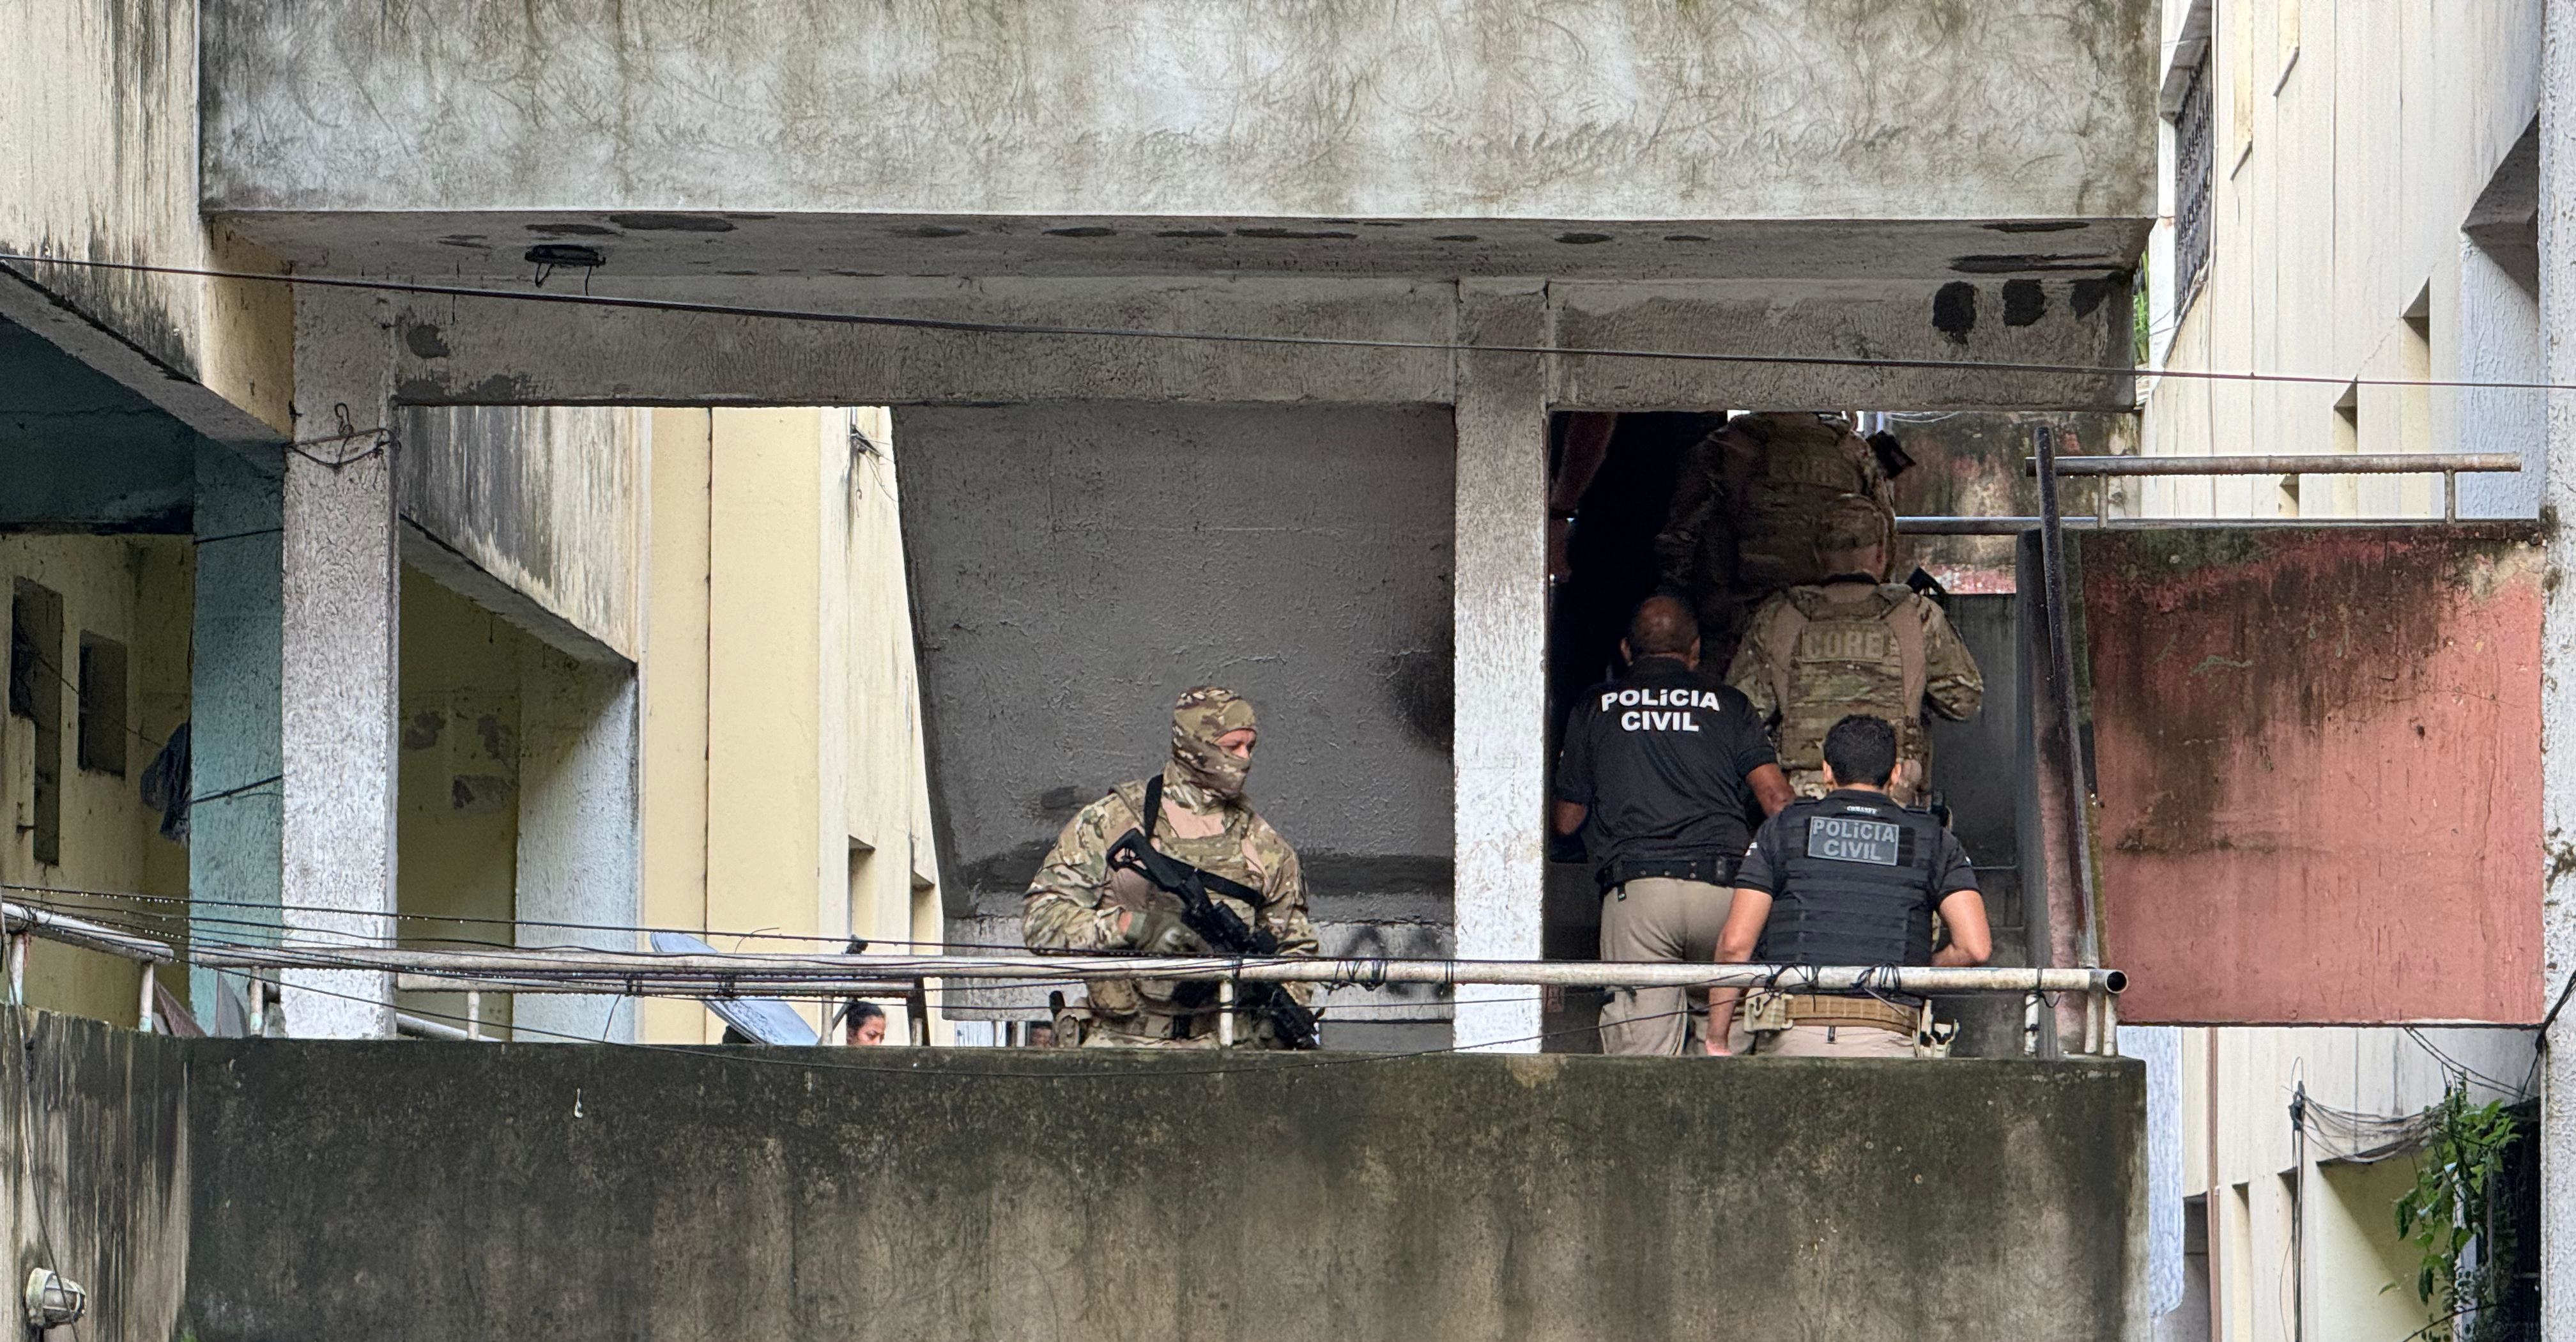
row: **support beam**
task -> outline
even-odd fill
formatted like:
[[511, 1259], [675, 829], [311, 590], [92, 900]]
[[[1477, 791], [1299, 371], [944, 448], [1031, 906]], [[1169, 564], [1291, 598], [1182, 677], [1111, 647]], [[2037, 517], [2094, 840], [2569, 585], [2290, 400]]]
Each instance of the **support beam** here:
[[[1458, 359], [1455, 421], [1457, 442], [1454, 531], [1454, 794], [1456, 955], [1465, 959], [1540, 959], [1544, 873], [1547, 409], [1543, 358], [1525, 355], [1470, 355]], [[1537, 1052], [1541, 1021], [1539, 996], [1527, 987], [1460, 986], [1452, 1034], [1457, 1047]], [[1470, 343], [1536, 344], [1546, 337], [1548, 313], [1542, 285], [1533, 282], [1461, 286], [1461, 336]]]
[[[1191, 276], [1104, 279], [862, 280], [742, 278], [727, 285], [647, 276], [619, 281], [621, 296], [980, 322], [1399, 342], [1423, 348], [1236, 343], [1099, 336], [998, 334], [803, 323], [774, 318], [417, 296], [398, 300], [397, 394], [417, 404], [978, 404], [1043, 400], [1373, 404], [1444, 403], [1452, 395], [1450, 342], [1462, 336], [1459, 284], [1385, 279], [1225, 279]], [[1932, 367], [1736, 362], [1569, 354], [1553, 357], [1547, 377], [1553, 403], [1605, 410], [1868, 404], [1928, 410], [2131, 410], [2128, 289], [2100, 278], [1545, 284], [1546, 334], [1529, 342], [1490, 337], [1486, 343], [1846, 360], [1930, 361]], [[2075, 372], [1985, 371], [1995, 362], [2075, 367]], [[2008, 288], [2031, 287], [2007, 305]]]
[[[291, 932], [385, 937], [395, 908], [395, 727], [397, 712], [398, 542], [391, 456], [363, 436], [286, 454], [283, 486], [282, 721], [284, 923]], [[307, 441], [338, 433], [337, 408], [345, 405], [351, 426], [368, 431], [388, 422], [389, 332], [371, 302], [328, 292], [298, 295], [296, 378], [297, 437]], [[378, 972], [288, 971], [284, 999], [288, 1028], [299, 1037], [387, 1037], [393, 1033], [391, 977]]]

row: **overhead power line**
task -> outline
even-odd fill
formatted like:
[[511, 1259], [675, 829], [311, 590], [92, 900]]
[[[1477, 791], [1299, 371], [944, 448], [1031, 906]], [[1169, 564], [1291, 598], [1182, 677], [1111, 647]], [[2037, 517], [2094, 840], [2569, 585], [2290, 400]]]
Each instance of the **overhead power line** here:
[[344, 276], [260, 273], [0, 252], [0, 263], [44, 264], [143, 273], [442, 297], [969, 334], [1164, 341], [1307, 348], [1604, 358], [1765, 366], [1824, 367], [2042, 375], [2070, 377], [2172, 377], [2212, 382], [2530, 391], [2576, 391], [2573, 383], [2360, 377], [2256, 371], [1828, 355], [1482, 343], [1345, 336], [1106, 327], [874, 314], [598, 294], [504, 289]]

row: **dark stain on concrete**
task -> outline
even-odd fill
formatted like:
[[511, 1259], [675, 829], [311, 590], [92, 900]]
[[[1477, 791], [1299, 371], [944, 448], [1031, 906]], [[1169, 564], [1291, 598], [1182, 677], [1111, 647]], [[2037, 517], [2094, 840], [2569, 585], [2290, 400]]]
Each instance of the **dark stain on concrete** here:
[[723, 217], [681, 213], [635, 212], [608, 215], [611, 222], [623, 228], [636, 231], [664, 231], [710, 233], [734, 232], [736, 225]]
[[2009, 327], [2024, 327], [2036, 324], [2045, 316], [2049, 303], [2040, 281], [2030, 279], [2014, 279], [2006, 282], [2002, 289], [2004, 322]]
[[1332, 229], [1298, 229], [1282, 227], [1254, 227], [1234, 230], [1237, 237], [1271, 240], [1349, 240], [1358, 238], [1357, 232]]
[[506, 761], [510, 758], [508, 736], [508, 730], [495, 714], [479, 715], [475, 723], [475, 728], [486, 756], [496, 761]]
[[1561, 244], [1578, 245], [1591, 245], [1613, 241], [1612, 235], [1595, 232], [1568, 232], [1557, 235], [1555, 240]]
[[1469, 234], [1446, 234], [1442, 235], [1434, 235], [1433, 241], [1456, 243], [1473, 243], [1481, 240], [1479, 235]]
[[435, 359], [448, 357], [452, 351], [443, 338], [443, 332], [435, 325], [405, 322], [403, 329], [403, 338], [406, 346], [416, 358]]
[[1705, 235], [1682, 233], [1664, 235], [1662, 241], [1674, 243], [1705, 243], [1711, 241], [1710, 237]]
[[404, 725], [401, 738], [402, 748], [408, 750], [424, 750], [435, 746], [441, 737], [446, 723], [445, 714], [434, 710], [418, 712]]
[[1442, 647], [1403, 650], [1387, 656], [1383, 678], [1406, 731], [1421, 742], [1446, 750], [1452, 745], [1454, 728], [1454, 688], [1453, 657], [1444, 639]]
[[527, 232], [546, 237], [575, 236], [621, 236], [616, 229], [577, 221], [535, 222], [524, 226]]
[[1953, 271], [1969, 274], [2003, 274], [2078, 271], [2108, 272], [2118, 270], [2118, 258], [2109, 253], [2027, 254], [1979, 254], [1954, 258], [1949, 265]]
[[509, 804], [512, 788], [510, 780], [501, 776], [458, 774], [452, 778], [450, 799], [452, 809], [462, 812], [477, 813], [498, 812]]
[[1931, 320], [1935, 328], [1955, 343], [1965, 345], [1976, 323], [1977, 290], [1974, 284], [1964, 281], [1953, 281], [1942, 286], [1933, 296]]
[[1213, 239], [1227, 236], [1224, 230], [1213, 228], [1183, 228], [1158, 231], [1152, 236], [1168, 239]]
[[2000, 221], [1989, 223], [1983, 226], [1989, 230], [2009, 234], [2040, 234], [2083, 230], [2090, 226], [2085, 220], [2031, 220], [2027, 221]]
[[1032, 817], [1053, 824], [1061, 824], [1090, 802], [1102, 795], [1102, 789], [1087, 789], [1079, 786], [1067, 785], [1046, 790], [1035, 798], [1030, 810]]
[[1104, 226], [1090, 225], [1092, 226], [1077, 226], [1045, 230], [1046, 236], [1082, 239], [1104, 238], [1117, 236], [1117, 230]]
[[2126, 277], [2094, 277], [2076, 280], [2071, 287], [2070, 302], [2075, 315], [2079, 317], [2089, 316], [2126, 285]]
[[439, 245], [474, 250], [490, 250], [486, 236], [481, 234], [452, 234], [440, 237], [436, 240]]
[[1051, 834], [1048, 838], [1024, 842], [1000, 853], [969, 861], [959, 870], [958, 878], [968, 894], [1017, 894], [1024, 891], [1052, 846]]
[[943, 239], [967, 235], [971, 230], [960, 226], [928, 224], [917, 224], [887, 229], [889, 236], [922, 239]]

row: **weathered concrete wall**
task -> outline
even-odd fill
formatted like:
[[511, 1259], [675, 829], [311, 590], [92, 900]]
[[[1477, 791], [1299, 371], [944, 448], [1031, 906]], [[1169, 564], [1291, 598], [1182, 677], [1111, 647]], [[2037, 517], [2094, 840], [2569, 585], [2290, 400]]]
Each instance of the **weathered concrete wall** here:
[[602, 208], [1048, 215], [1162, 214], [1379, 218], [1993, 218], [2152, 215], [2154, 7], [2150, 0], [1892, 4], [1879, 0], [1744, 0], [1678, 6], [1641, 0], [1385, 6], [1100, 1], [1039, 7], [959, 0], [854, 7], [784, 0], [715, 9], [687, 0], [618, 7], [589, 0], [387, 9], [357, 2], [280, 7], [237, 1], [206, 6], [205, 196], [214, 209]]
[[1207, 1058], [974, 1051], [831, 1057], [485, 1045], [209, 1041], [189, 1047], [195, 1223], [188, 1308], [203, 1342], [290, 1337], [925, 1337], [1672, 1338], [1769, 1333], [1791, 1318], [1819, 1337], [2142, 1339], [2143, 1079], [2137, 1063], [1694, 1063], [1615, 1059], [1275, 1057], [1233, 1060], [1212, 1076]]
[[2123, 1014], [2140, 1022], [2278, 1023], [2535, 1022], [2546, 1007], [2541, 969], [2541, 609], [2544, 586], [2537, 539], [2528, 528], [2498, 524], [2462, 532], [2089, 534], [2080, 538], [2100, 813], [2096, 833], [2106, 960], [2131, 974]]
[[29, 1268], [49, 1266], [90, 1290], [88, 1317], [73, 1329], [45, 1334], [91, 1342], [164, 1342], [184, 1334], [182, 1311], [192, 1223], [187, 1060], [175, 1041], [76, 1018], [28, 1011], [0, 1022], [0, 1157], [0, 1208], [5, 1208], [13, 1280], [7, 1310], [15, 1336], [36, 1336], [22, 1325], [17, 1289]]
[[1446, 921], [1450, 891], [1450, 482], [1455, 451], [1448, 414], [1428, 408], [1367, 410], [1097, 405], [899, 411], [905, 512], [934, 786], [951, 911], [1013, 912], [1046, 847], [1074, 812], [1116, 782], [1141, 776], [1168, 757], [1170, 702], [1184, 687], [1217, 680], [1250, 695], [1262, 714], [1263, 740], [1250, 791], [1301, 854], [1319, 915], [1343, 919]]
[[[273, 272], [275, 260], [201, 223], [198, 211], [198, 16], [195, 4], [148, 0], [35, 0], [0, 11], [0, 251], [91, 260]], [[0, 315], [27, 325], [212, 438], [245, 442], [270, 438], [288, 422], [287, 314], [282, 287], [34, 263], [0, 266]]]
[[649, 442], [649, 414], [617, 408], [463, 406], [403, 410], [398, 487], [402, 517], [421, 534], [406, 539], [406, 558], [481, 599], [473, 575], [454, 572], [459, 561], [538, 607], [504, 599], [486, 603], [573, 655], [633, 661], [640, 649], [644, 458]]

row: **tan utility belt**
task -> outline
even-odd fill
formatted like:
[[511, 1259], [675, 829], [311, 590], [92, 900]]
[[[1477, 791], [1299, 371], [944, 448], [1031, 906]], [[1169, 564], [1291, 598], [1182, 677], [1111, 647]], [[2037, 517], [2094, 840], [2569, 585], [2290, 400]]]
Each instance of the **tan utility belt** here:
[[1748, 995], [1745, 1012], [1746, 1029], [1756, 1032], [1774, 1032], [1801, 1025], [1865, 1025], [1912, 1037], [1924, 1031], [1926, 1013], [1919, 1007], [1909, 1007], [1872, 998], [1756, 991]]

